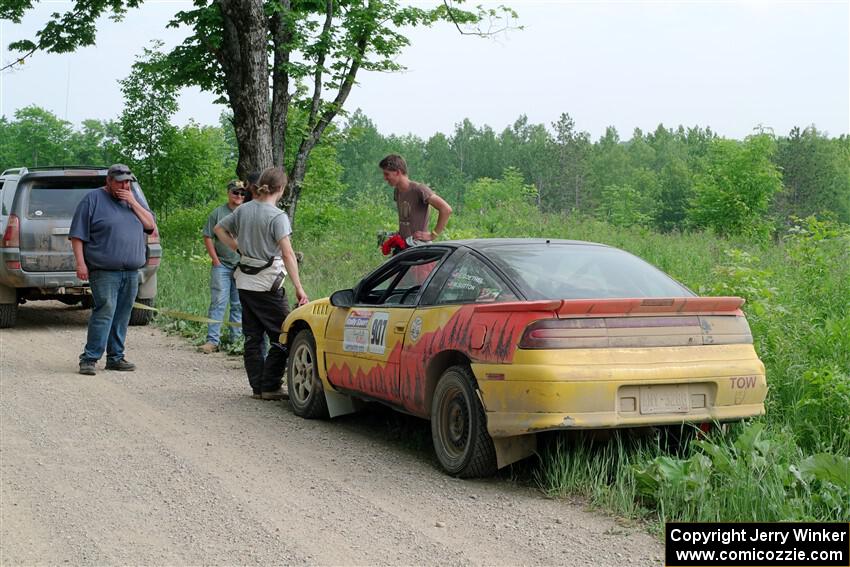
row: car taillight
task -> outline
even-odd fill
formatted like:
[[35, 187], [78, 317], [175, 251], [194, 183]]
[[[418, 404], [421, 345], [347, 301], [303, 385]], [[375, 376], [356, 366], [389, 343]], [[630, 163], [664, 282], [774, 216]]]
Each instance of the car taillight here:
[[604, 319], [570, 319], [564, 320], [550, 319], [538, 320], [527, 327], [519, 343], [519, 348], [528, 349], [590, 348], [608, 346], [607, 335]]
[[156, 244], [160, 243], [160, 236], [158, 232], [158, 228], [155, 227], [153, 232], [152, 233], [147, 235], [147, 243], [150, 244]]
[[525, 329], [518, 348], [532, 349], [618, 348], [638, 348], [738, 344], [751, 344], [753, 339], [745, 317], [734, 315], [688, 315], [672, 316], [666, 315], [655, 316], [605, 317], [564, 319], [544, 319], [533, 322]]
[[15, 214], [11, 214], [8, 219], [8, 223], [5, 231], [3, 235], [1, 246], [5, 248], [18, 248], [20, 245], [20, 223], [18, 218]]

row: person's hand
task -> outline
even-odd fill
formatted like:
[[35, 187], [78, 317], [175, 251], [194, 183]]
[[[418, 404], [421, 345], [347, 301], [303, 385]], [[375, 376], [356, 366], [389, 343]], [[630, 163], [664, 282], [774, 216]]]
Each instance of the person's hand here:
[[213, 259], [212, 261], [212, 265], [213, 267], [217, 267], [222, 265], [221, 261], [218, 259]]
[[115, 187], [115, 196], [120, 200], [127, 201], [131, 205], [135, 204], [135, 197], [128, 183], [122, 187]]
[[89, 272], [86, 264], [82, 263], [77, 266], [76, 271], [76, 276], [82, 281], [88, 281], [89, 277]]
[[413, 238], [416, 240], [425, 241], [432, 241], [437, 235], [431, 231], [415, 231], [413, 234]]
[[298, 306], [302, 306], [308, 303], [309, 299], [306, 293], [303, 289], [300, 289], [296, 290], [296, 295], [298, 302]]

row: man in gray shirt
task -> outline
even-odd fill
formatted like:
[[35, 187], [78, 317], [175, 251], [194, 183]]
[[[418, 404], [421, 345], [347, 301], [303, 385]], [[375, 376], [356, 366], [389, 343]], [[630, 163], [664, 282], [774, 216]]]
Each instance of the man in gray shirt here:
[[[233, 277], [235, 268], [239, 261], [239, 255], [221, 242], [214, 233], [213, 229], [222, 219], [229, 215], [244, 202], [246, 194], [241, 182], [234, 180], [228, 184], [227, 202], [212, 211], [203, 230], [204, 245], [212, 261], [210, 288], [211, 301], [207, 317], [216, 321], [222, 321], [228, 301], [230, 305], [229, 322], [241, 324], [242, 311], [237, 288]], [[207, 354], [218, 351], [221, 337], [221, 323], [209, 323], [206, 341], [198, 350]], [[242, 341], [241, 326], [231, 326], [229, 335], [232, 342], [237, 343]]]

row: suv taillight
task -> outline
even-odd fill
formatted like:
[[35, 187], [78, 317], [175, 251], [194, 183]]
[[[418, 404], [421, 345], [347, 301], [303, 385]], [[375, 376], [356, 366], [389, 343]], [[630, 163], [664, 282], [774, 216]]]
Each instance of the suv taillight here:
[[153, 232], [152, 233], [147, 235], [147, 244], [159, 244], [160, 242], [160, 236], [158, 232], [158, 228], [156, 227], [155, 227]]
[[2, 239], [2, 243], [0, 243], [0, 247], [9, 248], [18, 248], [20, 245], [20, 224], [19, 219], [15, 214], [11, 214], [8, 219], [7, 226]]

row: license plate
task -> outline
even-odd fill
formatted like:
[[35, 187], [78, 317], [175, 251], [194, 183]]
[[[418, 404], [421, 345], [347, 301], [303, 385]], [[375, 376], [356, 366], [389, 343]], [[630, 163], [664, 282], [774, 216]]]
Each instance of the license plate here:
[[640, 414], [688, 413], [690, 409], [689, 402], [689, 391], [687, 385], [669, 385], [665, 386], [645, 386], [640, 388]]

